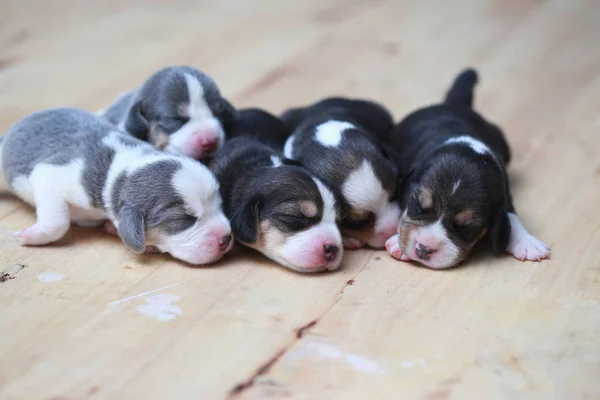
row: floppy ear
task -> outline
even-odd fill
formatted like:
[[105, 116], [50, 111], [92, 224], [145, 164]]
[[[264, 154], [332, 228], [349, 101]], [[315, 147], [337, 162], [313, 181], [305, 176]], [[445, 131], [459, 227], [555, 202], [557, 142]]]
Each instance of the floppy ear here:
[[222, 110], [219, 115], [224, 130], [227, 135], [232, 133], [235, 127], [236, 121], [238, 121], [240, 117], [239, 113], [235, 107], [228, 101], [224, 98], [221, 98], [221, 104]]
[[415, 170], [411, 169], [407, 174], [403, 175], [399, 175], [396, 196], [400, 205], [402, 205], [403, 197], [404, 194], [407, 189], [408, 191], [408, 185], [410, 181], [410, 179], [413, 174]]
[[248, 201], [240, 205], [238, 209], [235, 210], [230, 220], [231, 227], [237, 240], [242, 242], [251, 244], [256, 242], [258, 238], [259, 209], [261, 205], [261, 201], [260, 197], [255, 195], [251, 197]]
[[124, 206], [121, 213], [118, 223], [118, 233], [123, 242], [134, 252], [139, 254], [144, 252], [146, 247], [145, 240], [144, 218], [139, 210], [135, 210], [128, 206]]
[[282, 164], [287, 165], [302, 166], [302, 163], [299, 161], [285, 157], [281, 159]]
[[143, 106], [140, 100], [130, 108], [125, 125], [125, 129], [132, 135], [137, 138], [141, 140], [147, 141], [149, 133], [149, 124], [144, 114]]
[[506, 251], [509, 242], [511, 230], [511, 226], [506, 209], [504, 207], [500, 207], [494, 214], [488, 233], [492, 243], [493, 248], [496, 252], [503, 253]]

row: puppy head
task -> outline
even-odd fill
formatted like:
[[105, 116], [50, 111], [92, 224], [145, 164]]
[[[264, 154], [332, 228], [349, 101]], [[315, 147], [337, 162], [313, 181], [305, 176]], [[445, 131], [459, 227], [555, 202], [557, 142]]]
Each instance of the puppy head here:
[[136, 101], [130, 110], [125, 126], [127, 130], [140, 139], [148, 141], [159, 149], [197, 159], [203, 159], [215, 153], [223, 144], [226, 132], [231, 129], [237, 116], [237, 111], [221, 94], [215, 83], [210, 77], [191, 67], [169, 67], [158, 72], [148, 79], [139, 91]]
[[507, 214], [508, 197], [506, 175], [503, 169], [491, 153], [481, 154], [460, 146], [451, 147], [447, 146], [436, 152], [407, 176], [402, 185], [400, 199], [401, 207], [403, 211], [398, 228], [400, 248], [407, 257], [435, 270], [452, 267], [464, 259], [477, 241], [487, 234], [491, 237], [494, 248], [504, 252], [508, 242], [510, 231], [510, 224]]
[[221, 211], [221, 200], [218, 183], [210, 171], [199, 163], [190, 159], [181, 157], [152, 163], [137, 169], [128, 176], [122, 174], [114, 183], [112, 204], [117, 211], [115, 225], [123, 242], [135, 252], [142, 253], [148, 245], [156, 246], [160, 251], [169, 253], [174, 257], [192, 264], [205, 264], [218, 261], [232, 246], [230, 223]]
[[397, 185], [395, 169], [387, 160], [379, 160], [380, 165], [376, 166], [367, 159], [361, 159], [346, 177], [341, 186], [341, 193], [344, 198], [340, 223], [343, 235], [360, 239], [371, 247], [376, 249], [383, 248], [387, 239], [395, 234], [400, 216], [400, 210], [396, 198]]
[[231, 206], [231, 222], [235, 235], [240, 242], [261, 252], [271, 259], [288, 268], [301, 272], [315, 272], [338, 269], [343, 253], [341, 236], [335, 221], [336, 214], [333, 194], [324, 184], [304, 171], [301, 167], [283, 164], [257, 171], [252, 182], [244, 189], [237, 192]]

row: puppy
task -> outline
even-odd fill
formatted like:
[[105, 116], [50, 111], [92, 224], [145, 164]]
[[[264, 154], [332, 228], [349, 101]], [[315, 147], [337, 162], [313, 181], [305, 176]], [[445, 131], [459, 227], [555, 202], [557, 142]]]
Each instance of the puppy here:
[[333, 194], [320, 180], [312, 176], [303, 168], [281, 157], [280, 154], [266, 145], [259, 143], [255, 137], [241, 136], [228, 141], [211, 162], [210, 166], [220, 180], [225, 214], [230, 218], [233, 232], [238, 241], [247, 246], [256, 249], [269, 258], [286, 267], [299, 272], [317, 272], [325, 270], [334, 270], [339, 267], [343, 254], [342, 239], [335, 222], [335, 202]]
[[152, 75], [139, 89], [123, 94], [106, 110], [97, 112], [136, 138], [149, 142], [158, 149], [173, 153], [187, 156], [199, 160], [203, 160], [213, 155], [224, 143], [226, 133], [230, 130], [237, 116], [237, 111], [221, 94], [216, 84], [210, 77], [194, 68], [186, 66], [176, 66], [162, 69]]
[[368, 132], [376, 137], [383, 143], [389, 143], [391, 130], [394, 126], [394, 120], [391, 114], [386, 108], [379, 104], [372, 101], [361, 99], [350, 99], [342, 97], [329, 97], [321, 100], [306, 107], [295, 108], [288, 110], [282, 115], [282, 119], [287, 126], [290, 132], [293, 132], [307, 116], [318, 114], [324, 112], [339, 111], [344, 113]]
[[277, 117], [263, 110], [257, 108], [239, 109], [239, 117], [235, 122], [234, 126], [231, 132], [228, 136], [231, 138], [243, 136], [255, 137], [259, 142], [265, 144], [281, 153], [285, 143], [291, 132], [285, 124]]
[[0, 146], [1, 175], [15, 195], [36, 208], [37, 222], [19, 234], [20, 244], [26, 246], [44, 245], [59, 240], [68, 230], [71, 222], [85, 226], [99, 226], [107, 219], [114, 224], [122, 241], [134, 252], [142, 253], [149, 245], [191, 264], [207, 264], [219, 259], [231, 248], [231, 231], [229, 222], [221, 210], [221, 199], [217, 180], [206, 167], [190, 158], [158, 152], [150, 145], [120, 131], [106, 120], [88, 112], [72, 108], [57, 108], [34, 113], [17, 122], [2, 139]]
[[396, 126], [392, 134], [392, 146], [399, 157], [401, 170], [410, 171], [402, 183], [399, 199], [402, 212], [397, 234], [385, 244], [392, 257], [406, 261], [413, 260], [433, 269], [450, 268], [464, 259], [478, 240], [487, 235], [497, 251], [506, 251], [521, 260], [539, 260], [549, 257], [550, 249], [527, 231], [515, 213], [507, 177], [506, 166], [511, 158], [509, 148], [500, 129], [483, 118], [472, 109], [473, 99], [473, 89], [477, 82], [477, 73], [469, 68], [459, 75], [447, 94], [444, 103], [420, 109], [409, 115]]

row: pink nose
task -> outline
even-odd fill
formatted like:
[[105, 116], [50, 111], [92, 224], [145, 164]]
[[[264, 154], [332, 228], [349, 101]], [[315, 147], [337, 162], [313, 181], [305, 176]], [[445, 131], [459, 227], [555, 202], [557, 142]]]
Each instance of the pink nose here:
[[232, 239], [232, 236], [230, 235], [226, 235], [219, 239], [219, 248], [221, 252], [223, 252], [227, 250]]
[[425, 260], [429, 259], [431, 255], [437, 251], [438, 250], [434, 248], [430, 248], [422, 244], [423, 243], [416, 242], [415, 247], [415, 252], [419, 259]]
[[326, 261], [330, 262], [335, 260], [339, 251], [339, 247], [335, 245], [330, 244], [326, 244], [323, 246], [324, 252], [324, 257]]
[[192, 143], [194, 148], [204, 153], [212, 153], [216, 151], [219, 143], [218, 138], [213, 135], [212, 132], [204, 131], [199, 131], [194, 134]]

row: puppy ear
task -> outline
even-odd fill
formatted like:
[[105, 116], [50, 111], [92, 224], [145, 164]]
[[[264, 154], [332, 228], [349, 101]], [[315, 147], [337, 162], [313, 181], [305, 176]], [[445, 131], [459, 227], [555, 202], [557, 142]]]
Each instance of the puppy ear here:
[[234, 131], [236, 123], [240, 119], [240, 115], [236, 108], [228, 101], [224, 98], [221, 98], [221, 110], [219, 114], [219, 118], [226, 134], [230, 134]]
[[130, 108], [125, 125], [125, 129], [132, 135], [137, 138], [141, 140], [147, 141], [149, 133], [149, 124], [144, 114], [143, 106], [141, 101], [138, 101]]
[[299, 161], [285, 157], [281, 159], [282, 164], [287, 165], [302, 166], [302, 163]]
[[408, 191], [408, 187], [410, 180], [410, 179], [413, 174], [415, 170], [411, 169], [407, 174], [403, 175], [399, 175], [397, 188], [396, 195], [398, 201], [402, 206], [403, 196], [407, 189]]
[[123, 242], [135, 253], [143, 253], [146, 247], [145, 240], [145, 235], [144, 218], [140, 211], [132, 209], [131, 207], [126, 206], [122, 209], [118, 224], [118, 233]]
[[242, 205], [235, 211], [230, 220], [232, 230], [239, 241], [246, 243], [255, 243], [258, 239], [259, 210], [262, 200], [257, 196], [253, 196], [251, 199]]
[[492, 243], [493, 248], [496, 252], [503, 253], [506, 251], [509, 242], [511, 230], [511, 226], [506, 209], [502, 207], [497, 210], [492, 219], [488, 233]]
[[220, 100], [222, 101], [224, 113], [230, 115], [233, 120], [239, 119], [239, 113], [237, 109], [227, 100], [224, 97]]

